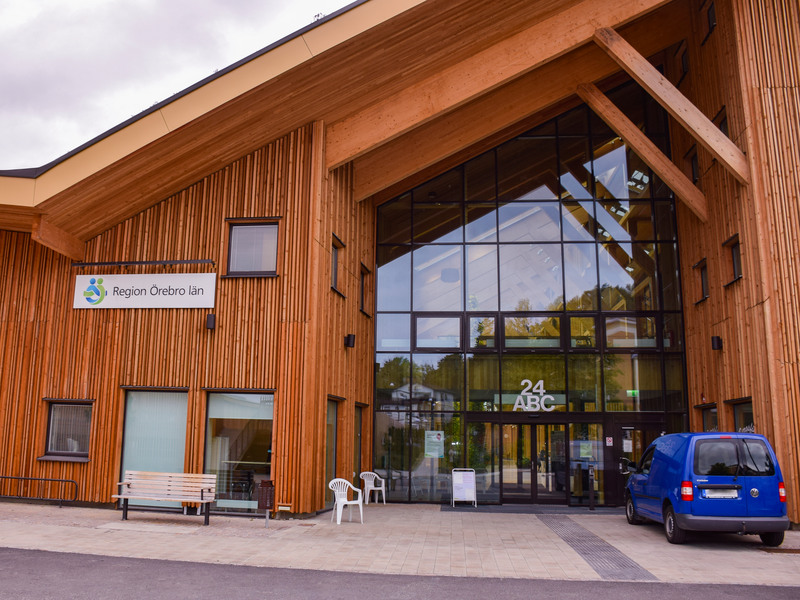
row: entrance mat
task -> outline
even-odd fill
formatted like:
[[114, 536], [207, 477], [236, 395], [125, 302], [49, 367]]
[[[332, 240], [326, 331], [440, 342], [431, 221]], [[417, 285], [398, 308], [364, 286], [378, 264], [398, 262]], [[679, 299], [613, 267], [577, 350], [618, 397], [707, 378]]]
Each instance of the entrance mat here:
[[487, 504], [475, 506], [466, 504], [458, 504], [454, 507], [448, 504], [441, 506], [441, 511], [468, 512], [478, 513], [523, 514], [546, 515], [550, 514], [583, 516], [590, 515], [617, 515], [624, 516], [624, 507], [596, 507], [594, 511], [584, 506], [542, 505], [512, 504], [498, 505]]
[[598, 536], [583, 527], [568, 517], [559, 515], [539, 515], [539, 520], [545, 524], [572, 548], [605, 580], [654, 581], [658, 580], [655, 576], [622, 552]]

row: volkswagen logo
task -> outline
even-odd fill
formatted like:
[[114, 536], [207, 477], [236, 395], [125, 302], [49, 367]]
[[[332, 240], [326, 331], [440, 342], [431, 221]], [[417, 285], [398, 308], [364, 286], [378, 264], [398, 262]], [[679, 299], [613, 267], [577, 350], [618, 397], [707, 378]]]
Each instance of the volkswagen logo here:
[[756, 498], [759, 496], [759, 490], [756, 488], [752, 488], [750, 491], [750, 493], [751, 497]]

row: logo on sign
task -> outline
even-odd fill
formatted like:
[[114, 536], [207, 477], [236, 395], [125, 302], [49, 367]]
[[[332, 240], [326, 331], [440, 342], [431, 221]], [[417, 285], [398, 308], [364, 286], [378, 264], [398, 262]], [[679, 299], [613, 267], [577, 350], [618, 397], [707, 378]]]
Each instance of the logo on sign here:
[[98, 305], [106, 298], [106, 291], [103, 285], [103, 278], [94, 279], [96, 278], [91, 278], [87, 287], [83, 294], [88, 303], [92, 305]]
[[514, 404], [513, 411], [521, 410], [528, 412], [537, 412], [542, 411], [549, 412], [554, 410], [555, 406], [553, 396], [546, 393], [544, 386], [543, 380], [540, 380], [534, 385], [531, 380], [525, 379], [519, 384], [523, 386], [523, 390], [517, 397]]

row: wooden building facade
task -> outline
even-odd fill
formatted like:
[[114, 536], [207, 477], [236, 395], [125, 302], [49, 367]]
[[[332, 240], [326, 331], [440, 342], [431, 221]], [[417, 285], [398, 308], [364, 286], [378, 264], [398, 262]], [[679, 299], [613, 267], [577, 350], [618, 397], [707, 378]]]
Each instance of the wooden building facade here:
[[[616, 502], [616, 459], [661, 430], [751, 429], [770, 438], [782, 463], [792, 522], [800, 522], [800, 327], [794, 298], [800, 290], [798, 207], [800, 139], [800, 8], [780, 0], [587, 0], [486, 3], [473, 0], [362, 0], [216, 74], [42, 168], [0, 172], [0, 428], [0, 476], [75, 480], [80, 502], [108, 504], [141, 431], [131, 427], [134, 412], [179, 398], [183, 417], [173, 429], [182, 470], [197, 473], [231, 463], [227, 508], [253, 510], [253, 486], [267, 476], [275, 481], [278, 509], [295, 515], [325, 509], [327, 479], [382, 467], [387, 409], [380, 401], [381, 356], [379, 254], [388, 241], [384, 206], [504, 144], [578, 109], [588, 111], [590, 128], [608, 128], [651, 180], [670, 189], [662, 204], [674, 208], [681, 301], [670, 315], [682, 323], [679, 346], [667, 346], [661, 311], [625, 314], [659, 323], [653, 337], [662, 349], [660, 395], [668, 399], [668, 364], [680, 363], [679, 407], [652, 414], [616, 415], [601, 383], [595, 389], [605, 431], [586, 452], [602, 453], [608, 504]], [[201, 307], [103, 308], [96, 293], [99, 278], [213, 274], [213, 303]], [[668, 114], [667, 145], [648, 138], [651, 129], [618, 109], [611, 97], [625, 83]], [[465, 400], [458, 419], [437, 421], [433, 432], [458, 424], [458, 447], [479, 417]], [[260, 439], [256, 460], [228, 441], [245, 414], [261, 415], [237, 432]], [[569, 404], [566, 388], [563, 412], [544, 425], [557, 428], [594, 422]], [[497, 387], [498, 404], [483, 421], [502, 428], [516, 419], [501, 399], [513, 389]], [[78, 428], [86, 418], [87, 439], [58, 439], [57, 427]], [[602, 205], [597, 178], [590, 177], [591, 202]], [[598, 308], [598, 338], [612, 327]], [[438, 315], [408, 309], [414, 324]], [[13, 495], [14, 481], [2, 480], [0, 494]], [[627, 430], [649, 431], [623, 444]], [[394, 499], [415, 500], [409, 480], [406, 491]], [[584, 484], [570, 470], [571, 491]], [[555, 202], [579, 200], [556, 191]], [[655, 215], [660, 197], [649, 197]]]

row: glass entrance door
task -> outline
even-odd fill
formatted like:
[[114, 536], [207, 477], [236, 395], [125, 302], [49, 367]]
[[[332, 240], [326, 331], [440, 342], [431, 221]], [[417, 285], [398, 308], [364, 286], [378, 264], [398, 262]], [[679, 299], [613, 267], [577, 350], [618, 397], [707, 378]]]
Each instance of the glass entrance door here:
[[566, 489], [565, 426], [559, 425], [504, 424], [503, 428], [502, 443], [502, 503], [566, 503]]
[[609, 485], [607, 490], [609, 494], [608, 503], [619, 505], [624, 504], [624, 490], [628, 476], [625, 472], [624, 459], [636, 464], [650, 443], [663, 434], [665, 428], [663, 422], [653, 423], [621, 424], [616, 426], [613, 444], [615, 467], [609, 468]]

